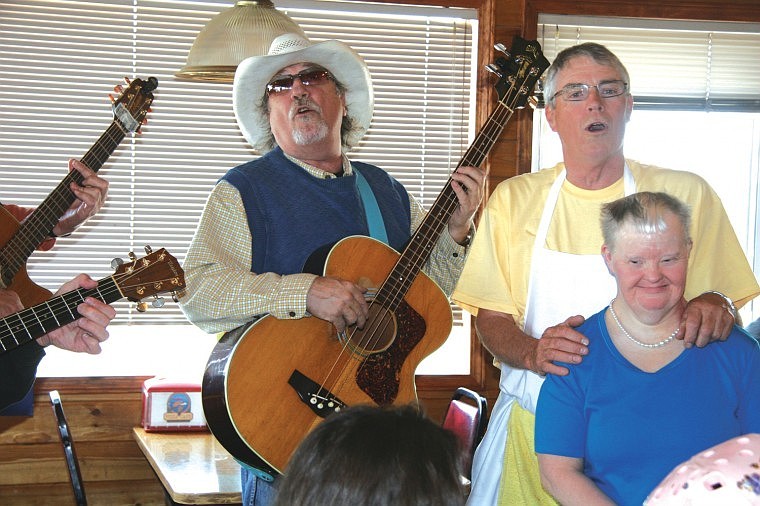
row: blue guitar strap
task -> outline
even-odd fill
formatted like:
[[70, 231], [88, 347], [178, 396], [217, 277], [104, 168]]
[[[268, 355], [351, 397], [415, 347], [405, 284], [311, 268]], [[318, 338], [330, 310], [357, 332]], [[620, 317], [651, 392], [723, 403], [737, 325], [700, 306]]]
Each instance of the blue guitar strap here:
[[354, 168], [354, 172], [356, 176], [357, 185], [364, 208], [367, 220], [370, 236], [389, 245], [389, 242], [383, 218], [374, 194], [368, 182], [358, 169]]

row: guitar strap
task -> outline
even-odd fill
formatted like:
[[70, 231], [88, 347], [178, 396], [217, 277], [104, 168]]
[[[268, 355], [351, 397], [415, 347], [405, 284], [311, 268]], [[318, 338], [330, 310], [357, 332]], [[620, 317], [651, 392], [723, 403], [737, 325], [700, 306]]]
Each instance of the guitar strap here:
[[358, 169], [354, 168], [354, 172], [356, 176], [357, 185], [364, 208], [370, 235], [373, 238], [381, 241], [387, 245], [389, 242], [383, 218], [374, 194], [368, 182]]

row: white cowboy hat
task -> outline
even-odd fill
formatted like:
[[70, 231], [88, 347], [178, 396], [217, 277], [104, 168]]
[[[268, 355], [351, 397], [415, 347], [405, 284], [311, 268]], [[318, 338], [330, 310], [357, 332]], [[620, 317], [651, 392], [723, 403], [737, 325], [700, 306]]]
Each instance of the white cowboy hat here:
[[349, 147], [355, 145], [364, 136], [370, 125], [373, 108], [373, 95], [371, 78], [368, 67], [360, 55], [345, 43], [337, 40], [330, 40], [314, 43], [299, 34], [287, 33], [274, 39], [267, 55], [249, 57], [239, 64], [235, 74], [233, 88], [233, 109], [241, 132], [254, 149], [265, 152], [272, 147], [268, 145], [270, 138], [269, 119], [259, 105], [267, 84], [280, 70], [291, 65], [305, 62], [318, 64], [328, 70], [347, 90], [345, 95], [348, 114], [354, 121], [354, 129], [349, 135], [346, 143]]

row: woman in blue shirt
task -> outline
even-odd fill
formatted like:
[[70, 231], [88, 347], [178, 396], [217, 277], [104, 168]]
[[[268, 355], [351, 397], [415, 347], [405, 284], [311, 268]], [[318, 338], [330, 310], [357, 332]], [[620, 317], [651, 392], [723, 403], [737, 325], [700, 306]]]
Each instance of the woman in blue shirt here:
[[589, 338], [589, 355], [579, 364], [568, 365], [568, 376], [549, 375], [543, 384], [537, 407], [535, 443], [543, 485], [562, 505], [583, 504], [642, 504], [647, 495], [676, 465], [700, 451], [742, 434], [760, 431], [760, 350], [757, 342], [736, 325], [726, 342], [701, 348], [687, 347], [676, 337], [684, 318], [685, 300], [683, 296], [692, 241], [689, 234], [690, 214], [685, 205], [665, 193], [641, 192], [605, 205], [602, 212], [603, 256], [617, 284], [617, 294], [608, 307], [587, 320], [578, 330]]

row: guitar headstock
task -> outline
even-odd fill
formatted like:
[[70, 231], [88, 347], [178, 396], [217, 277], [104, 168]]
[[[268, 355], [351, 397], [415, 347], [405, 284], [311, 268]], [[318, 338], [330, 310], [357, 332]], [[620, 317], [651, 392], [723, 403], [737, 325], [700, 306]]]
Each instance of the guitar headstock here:
[[137, 259], [134, 254], [130, 252], [130, 262], [122, 263], [117, 262], [117, 267], [113, 278], [124, 297], [134, 302], [138, 302], [147, 297], [156, 296], [161, 293], [171, 293], [176, 301], [176, 292], [185, 288], [184, 273], [177, 260], [163, 248], [154, 252], [146, 247], [147, 256]]
[[500, 43], [495, 44], [495, 48], [504, 54], [504, 57], [497, 58], [495, 62], [486, 66], [487, 69], [500, 77], [495, 86], [497, 91], [499, 102], [512, 110], [524, 107], [533, 93], [538, 80], [545, 70], [549, 67], [550, 63], [543, 55], [540, 44], [536, 41], [528, 41], [520, 37], [515, 37], [511, 49], [507, 51], [504, 45]]
[[122, 94], [117, 98], [110, 96], [113, 103], [112, 107], [115, 121], [117, 121], [124, 132], [139, 132], [140, 127], [144, 122], [154, 97], [152, 93], [158, 86], [158, 80], [154, 77], [150, 77], [145, 81], [136, 77], [134, 80], [125, 79], [129, 86], [125, 89], [120, 85], [116, 86], [114, 89]]

